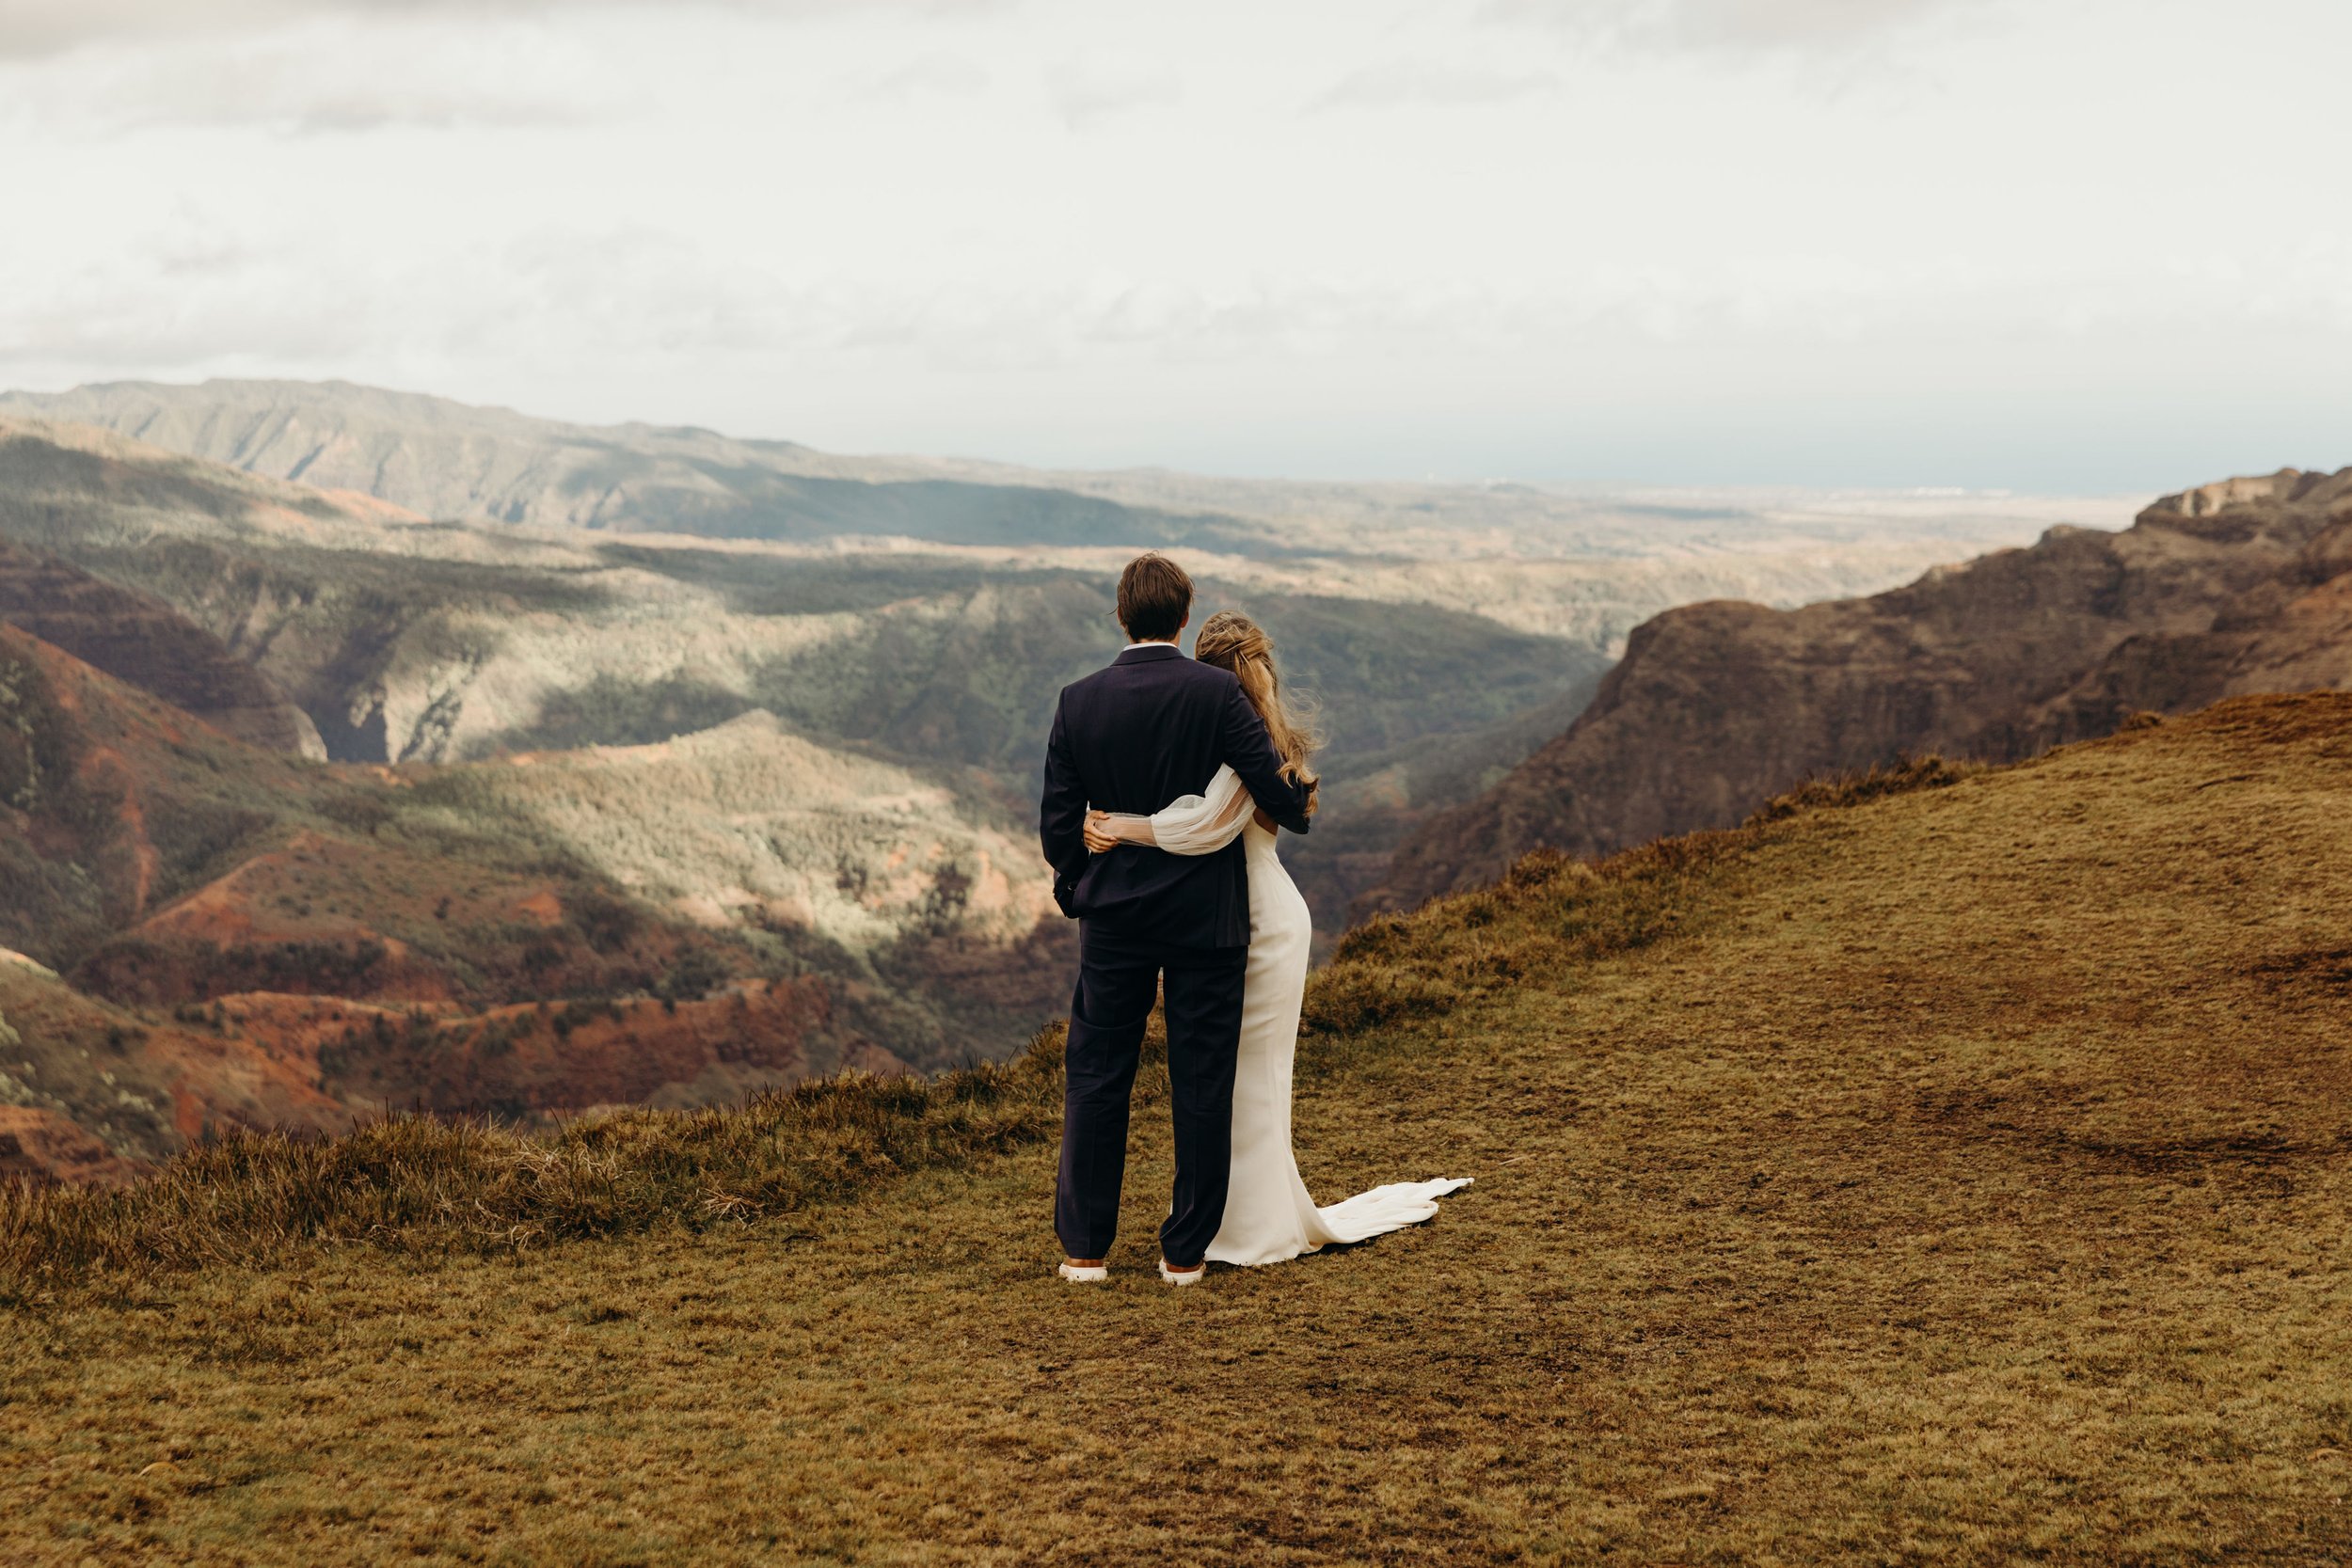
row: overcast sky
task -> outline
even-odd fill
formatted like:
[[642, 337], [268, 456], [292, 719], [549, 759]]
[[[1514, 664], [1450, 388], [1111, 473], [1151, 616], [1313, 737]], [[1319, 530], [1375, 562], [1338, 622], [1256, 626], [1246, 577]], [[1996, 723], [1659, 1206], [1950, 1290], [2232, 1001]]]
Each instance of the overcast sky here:
[[945, 452], [1061, 466], [1151, 464], [1257, 474], [1999, 486], [2148, 492], [2239, 471], [2352, 464], [2351, 6], [2341, 0], [1189, 0], [1183, 4], [695, 0], [0, 0], [0, 384], [43, 389], [119, 377], [342, 376], [583, 420], [689, 422], [844, 450]]

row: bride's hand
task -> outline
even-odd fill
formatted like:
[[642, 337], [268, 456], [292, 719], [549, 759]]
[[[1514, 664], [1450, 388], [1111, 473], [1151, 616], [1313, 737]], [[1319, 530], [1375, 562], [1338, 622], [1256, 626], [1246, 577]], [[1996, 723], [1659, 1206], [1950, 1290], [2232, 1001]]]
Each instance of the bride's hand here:
[[1084, 843], [1090, 853], [1104, 853], [1122, 841], [1106, 828], [1108, 813], [1097, 810], [1088, 812], [1084, 827]]

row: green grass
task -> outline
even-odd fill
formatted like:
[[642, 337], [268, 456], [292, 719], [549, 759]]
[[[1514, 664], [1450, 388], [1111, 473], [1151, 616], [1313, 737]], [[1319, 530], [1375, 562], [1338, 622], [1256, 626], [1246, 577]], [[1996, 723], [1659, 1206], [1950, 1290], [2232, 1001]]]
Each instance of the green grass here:
[[[1296, 1117], [1303, 1171], [1327, 1201], [1379, 1180], [1474, 1175], [1432, 1226], [1179, 1293], [1147, 1272], [1168, 1171], [1163, 1114], [1140, 1115], [1124, 1233], [1105, 1289], [1052, 1280], [1050, 1138], [936, 1147], [742, 1221], [693, 1211], [693, 1181], [588, 1235], [493, 1241], [456, 1207], [370, 1241], [242, 1231], [246, 1261], [80, 1274], [68, 1258], [0, 1323], [0, 1558], [29, 1562], [551, 1562], [2334, 1563], [2352, 1554], [2352, 1006], [2342, 913], [2352, 897], [2352, 827], [2342, 808], [2352, 699], [2250, 699], [2007, 770], [1960, 775], [1930, 766], [1609, 864], [1533, 862], [1511, 885], [1361, 933], [1316, 990]], [[644, 1120], [644, 1151], [672, 1160], [696, 1122]], [[73, 1223], [51, 1211], [13, 1256], [60, 1246]], [[756, 1159], [786, 1166], [823, 1142], [790, 1132]]]

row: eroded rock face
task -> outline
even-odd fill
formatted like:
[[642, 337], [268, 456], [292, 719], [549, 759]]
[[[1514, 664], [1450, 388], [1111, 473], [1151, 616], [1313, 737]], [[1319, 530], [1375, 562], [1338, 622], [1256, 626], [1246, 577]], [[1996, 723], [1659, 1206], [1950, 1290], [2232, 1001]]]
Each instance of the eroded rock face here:
[[1406, 846], [1364, 910], [1408, 908], [1434, 895], [1491, 881], [1516, 856], [1541, 845], [1594, 856], [1669, 834], [1734, 824], [1763, 800], [1809, 777], [1883, 764], [1908, 751], [2013, 761], [2056, 744], [2109, 734], [2134, 710], [2185, 711], [2233, 694], [2352, 687], [2352, 468], [2331, 476], [2296, 472], [2226, 482], [2159, 500], [2122, 533], [2057, 528], [2032, 547], [2002, 551], [1879, 595], [1785, 610], [1718, 601], [1668, 611], [1645, 624], [1579, 721], [1478, 800], [1438, 818]]
[[[263, 1038], [217, 1027], [209, 1021], [135, 1013], [82, 993], [40, 967], [0, 959], [0, 1006], [7, 1013], [0, 1036], [0, 1175], [17, 1159], [27, 1172], [67, 1181], [112, 1181], [167, 1159], [207, 1132], [235, 1126], [335, 1132], [349, 1128], [351, 1113], [321, 1086], [315, 1066], [288, 1059]], [[18, 1141], [12, 1157], [5, 1140], [12, 1131]]]
[[270, 751], [324, 760], [326, 752], [315, 725], [267, 676], [233, 654], [226, 644], [159, 599], [103, 581], [51, 555], [0, 539], [0, 618], [129, 685], [144, 689], [236, 738]]
[[146, 1166], [114, 1155], [99, 1139], [61, 1115], [42, 1109], [0, 1105], [0, 1180], [17, 1177], [37, 1182], [119, 1187], [136, 1178]]
[[734, 982], [696, 1000], [636, 998], [505, 1006], [471, 1013], [453, 1009], [390, 1008], [337, 998], [253, 991], [220, 999], [217, 1009], [226, 1032], [266, 1043], [273, 1054], [317, 1078], [327, 1091], [359, 1111], [389, 1104], [443, 1114], [524, 1117], [638, 1102], [680, 1109], [739, 1101], [745, 1095], [853, 1065], [872, 1070], [907, 1070], [897, 1055], [840, 1027], [834, 985], [823, 979]]

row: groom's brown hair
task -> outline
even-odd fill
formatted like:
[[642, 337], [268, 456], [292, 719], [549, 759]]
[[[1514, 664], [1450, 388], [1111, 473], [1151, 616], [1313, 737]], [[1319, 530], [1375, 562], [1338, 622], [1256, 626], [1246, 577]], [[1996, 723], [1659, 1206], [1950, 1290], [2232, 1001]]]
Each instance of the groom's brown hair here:
[[1194, 592], [1192, 581], [1181, 566], [1154, 551], [1136, 558], [1122, 571], [1117, 593], [1117, 617], [1132, 640], [1139, 641], [1173, 640], [1188, 618]]

